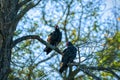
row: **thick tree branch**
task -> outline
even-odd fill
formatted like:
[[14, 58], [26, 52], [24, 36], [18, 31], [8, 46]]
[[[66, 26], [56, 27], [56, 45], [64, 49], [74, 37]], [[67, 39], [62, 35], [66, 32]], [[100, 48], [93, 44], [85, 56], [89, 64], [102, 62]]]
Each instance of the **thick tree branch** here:
[[32, 0], [25, 0], [19, 3], [19, 8], [31, 1]]
[[17, 16], [16, 19], [18, 22], [26, 13], [27, 12], [32, 8], [35, 6], [33, 2], [28, 3], [30, 4], [25, 5], [26, 7], [22, 10], [20, 12]]
[[13, 22], [16, 23], [14, 22], [18, 23], [18, 22], [26, 13], [27, 12], [32, 8], [36, 6], [40, 3], [41, 0], [40, 0], [35, 4], [34, 2], [30, 2], [24, 6], [27, 6], [22, 10], [20, 12], [17, 16]]
[[86, 69], [81, 69], [83, 72], [90, 76], [94, 79], [97, 80], [102, 80], [98, 77], [94, 75], [96, 74], [94, 74], [88, 70]]
[[29, 36], [24, 36], [19, 38], [14, 41], [13, 42], [12, 47], [11, 45], [12, 48], [17, 44], [20, 42], [21, 42], [28, 39], [35, 39], [39, 41], [43, 44], [47, 46], [48, 47], [49, 47], [57, 52], [62, 55], [62, 53], [58, 48], [51, 45], [45, 41], [37, 35], [27, 35]]

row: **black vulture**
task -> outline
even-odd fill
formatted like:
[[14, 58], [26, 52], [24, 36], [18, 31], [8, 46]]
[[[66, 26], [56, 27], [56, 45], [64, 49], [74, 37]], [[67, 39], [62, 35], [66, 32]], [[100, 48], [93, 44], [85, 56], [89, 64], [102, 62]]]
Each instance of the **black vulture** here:
[[[55, 26], [55, 31], [54, 31], [48, 35], [47, 42], [51, 44], [52, 46], [56, 46], [60, 43], [62, 38], [62, 34], [59, 29], [58, 25]], [[43, 50], [48, 54], [53, 50], [51, 48], [47, 47]]]
[[62, 58], [61, 65], [59, 72], [61, 73], [65, 70], [67, 69], [68, 65], [68, 63], [73, 63], [73, 61], [76, 57], [77, 50], [76, 47], [75, 48], [71, 42], [68, 42], [66, 43], [67, 47], [68, 48], [64, 49]]

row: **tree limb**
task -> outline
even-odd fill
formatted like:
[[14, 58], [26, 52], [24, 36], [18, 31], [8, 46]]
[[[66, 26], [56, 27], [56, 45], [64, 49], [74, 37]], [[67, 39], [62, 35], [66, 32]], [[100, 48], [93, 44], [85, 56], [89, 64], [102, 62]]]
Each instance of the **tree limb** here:
[[33, 2], [28, 3], [30, 4], [25, 5], [26, 7], [22, 10], [20, 12], [17, 16], [16, 19], [18, 22], [26, 13], [27, 12], [32, 8], [35, 6]]
[[72, 63], [67, 65], [78, 66], [80, 67], [73, 71], [74, 74], [77, 74], [81, 69], [85, 70], [83, 69], [93, 70], [102, 71], [109, 72], [117, 78], [120, 79], [120, 76], [113, 71], [114, 70], [120, 70], [115, 68], [109, 67], [106, 68], [106, 67], [92, 66], [87, 66], [83, 64], [81, 65], [78, 64], [80, 63]]
[[25, 0], [19, 3], [19, 8], [31, 1], [32, 0]]
[[114, 75], [114, 76], [120, 80], [120, 75], [117, 75], [114, 71], [110, 69], [109, 72]]
[[47, 58], [42, 60], [35, 64], [35, 66], [38, 66], [39, 64], [48, 60], [55, 56], [57, 54], [52, 54], [51, 56]]
[[67, 20], [70, 13], [70, 9], [71, 5], [73, 2], [73, 0], [71, 0], [69, 4], [66, 6], [69, 7], [65, 10], [67, 10], [66, 16], [64, 21], [64, 25], [63, 30], [64, 30], [65, 38], [66, 42], [68, 42], [68, 38], [66, 24], [67, 26]]
[[[27, 12], [32, 8], [39, 4], [41, 0], [40, 0], [35, 4], [34, 2], [30, 2], [24, 6], [26, 6], [26, 7], [18, 13], [18, 14], [13, 22], [15, 23], [16, 22], [17, 23], [26, 13]], [[28, 1], [30, 0], [26, 0]], [[25, 3], [25, 2], [24, 1], [24, 3]], [[26, 3], [27, 3], [27, 2], [26, 1]], [[22, 3], [21, 2], [21, 4], [22, 4]]]
[[116, 78], [120, 79], [120, 76], [116, 74], [113, 70], [114, 70], [114, 68], [108, 67], [107, 68], [103, 67], [94, 67], [90, 66], [92, 67], [88, 67], [88, 69], [95, 70], [103, 71], [107, 71], [114, 75]]
[[97, 80], [102, 80], [98, 77], [94, 75], [96, 74], [94, 74], [88, 70], [86, 69], [81, 69], [83, 72], [90, 76], [94, 79]]
[[39, 41], [43, 44], [47, 46], [48, 47], [49, 47], [57, 52], [62, 55], [62, 52], [56, 47], [51, 45], [45, 41], [37, 35], [27, 35], [29, 36], [24, 36], [17, 39], [13, 41], [13, 43], [11, 47], [12, 47], [12, 48], [20, 42], [21, 42], [28, 39], [35, 39]]

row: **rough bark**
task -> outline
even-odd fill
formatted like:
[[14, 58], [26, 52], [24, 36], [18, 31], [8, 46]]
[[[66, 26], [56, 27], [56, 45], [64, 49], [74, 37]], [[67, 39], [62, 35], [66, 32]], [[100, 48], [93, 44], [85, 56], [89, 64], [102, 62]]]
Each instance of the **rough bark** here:
[[11, 47], [13, 36], [13, 32], [15, 31], [16, 23], [12, 24], [14, 23], [12, 22], [15, 18], [17, 14], [17, 6], [16, 8], [17, 2], [19, 0], [0, 0], [0, 34], [1, 36], [0, 43], [1, 41], [0, 46], [1, 44], [0, 49], [0, 80], [7, 80], [8, 76], [10, 72], [10, 68], [11, 54]]

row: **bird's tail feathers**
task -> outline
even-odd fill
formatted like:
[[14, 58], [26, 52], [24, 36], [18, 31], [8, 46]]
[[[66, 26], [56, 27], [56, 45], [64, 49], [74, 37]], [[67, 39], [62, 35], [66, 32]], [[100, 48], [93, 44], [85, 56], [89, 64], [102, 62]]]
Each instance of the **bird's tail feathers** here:
[[67, 69], [68, 66], [62, 63], [61, 62], [59, 72], [62, 74], [63, 71]]
[[52, 51], [52, 49], [47, 47], [44, 49], [44, 53], [45, 51], [47, 55]]

